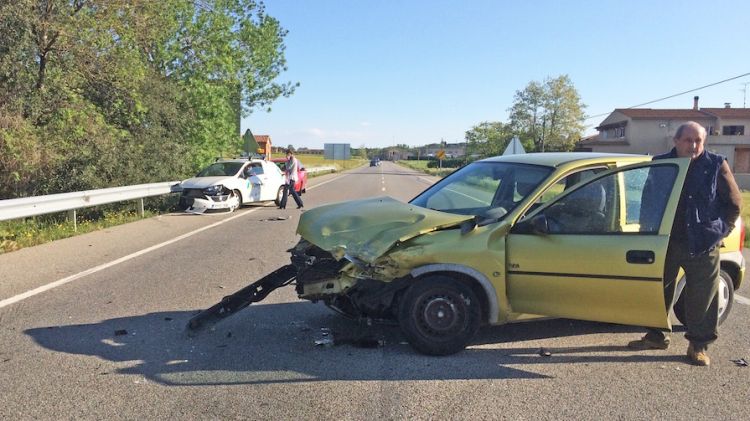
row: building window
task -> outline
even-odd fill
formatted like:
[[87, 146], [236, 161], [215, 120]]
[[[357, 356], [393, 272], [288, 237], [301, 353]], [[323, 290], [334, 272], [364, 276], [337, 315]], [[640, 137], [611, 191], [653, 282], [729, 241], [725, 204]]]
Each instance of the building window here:
[[743, 136], [744, 134], [744, 125], [729, 125], [727, 126], [723, 126], [722, 129], [722, 134], [725, 135], [732, 135]]
[[603, 132], [603, 139], [613, 139], [622, 138], [625, 136], [624, 131], [625, 127], [613, 127], [615, 128], [610, 128]]
[[736, 173], [750, 173], [750, 148], [736, 148], [734, 156], [734, 167], [733, 171]]
[[710, 135], [716, 135], [715, 131], [714, 126], [710, 125], [706, 127], [707, 134]]

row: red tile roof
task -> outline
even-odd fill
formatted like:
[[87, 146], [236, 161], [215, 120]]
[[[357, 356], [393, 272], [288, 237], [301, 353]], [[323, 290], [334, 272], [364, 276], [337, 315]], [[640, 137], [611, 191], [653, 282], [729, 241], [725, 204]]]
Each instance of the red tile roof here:
[[750, 118], [750, 108], [701, 108], [701, 111], [707, 112], [720, 118], [731, 118], [746, 119]]
[[261, 143], [268, 143], [270, 139], [270, 136], [268, 135], [254, 135], [256, 142]]
[[654, 118], [655, 119], [698, 119], [713, 118], [714, 116], [706, 113], [701, 110], [685, 109], [662, 109], [640, 108], [630, 108], [626, 109], [615, 109], [615, 111], [619, 112], [631, 118], [646, 119]]

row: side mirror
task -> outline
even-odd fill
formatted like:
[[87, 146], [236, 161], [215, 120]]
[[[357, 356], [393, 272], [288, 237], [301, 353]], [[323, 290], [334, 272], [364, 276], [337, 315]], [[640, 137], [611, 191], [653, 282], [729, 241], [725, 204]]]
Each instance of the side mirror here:
[[464, 222], [460, 224], [461, 234], [462, 235], [464, 235], [472, 231], [477, 227], [478, 223], [478, 217], [476, 216], [472, 219]]

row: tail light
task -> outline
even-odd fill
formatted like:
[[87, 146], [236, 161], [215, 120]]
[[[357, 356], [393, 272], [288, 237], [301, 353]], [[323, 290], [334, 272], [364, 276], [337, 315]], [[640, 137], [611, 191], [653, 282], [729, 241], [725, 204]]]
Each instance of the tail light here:
[[745, 230], [744, 220], [743, 222], [741, 218], [738, 218], [740, 226], [740, 241], [739, 248], [741, 251], [744, 246], [746, 229]]

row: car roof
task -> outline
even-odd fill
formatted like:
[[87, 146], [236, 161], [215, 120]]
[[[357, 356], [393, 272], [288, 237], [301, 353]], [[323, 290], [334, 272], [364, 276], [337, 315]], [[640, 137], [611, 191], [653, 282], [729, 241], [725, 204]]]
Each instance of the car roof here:
[[229, 162], [244, 163], [248, 162], [259, 163], [263, 163], [264, 161], [260, 159], [249, 159], [251, 160], [245, 159], [220, 159], [213, 163], [224, 163]]
[[556, 167], [575, 162], [583, 163], [612, 162], [640, 162], [652, 159], [649, 155], [606, 153], [580, 152], [547, 152], [543, 153], [536, 153], [518, 154], [498, 156], [484, 159], [476, 162], [505, 162], [547, 166], [552, 167]]

